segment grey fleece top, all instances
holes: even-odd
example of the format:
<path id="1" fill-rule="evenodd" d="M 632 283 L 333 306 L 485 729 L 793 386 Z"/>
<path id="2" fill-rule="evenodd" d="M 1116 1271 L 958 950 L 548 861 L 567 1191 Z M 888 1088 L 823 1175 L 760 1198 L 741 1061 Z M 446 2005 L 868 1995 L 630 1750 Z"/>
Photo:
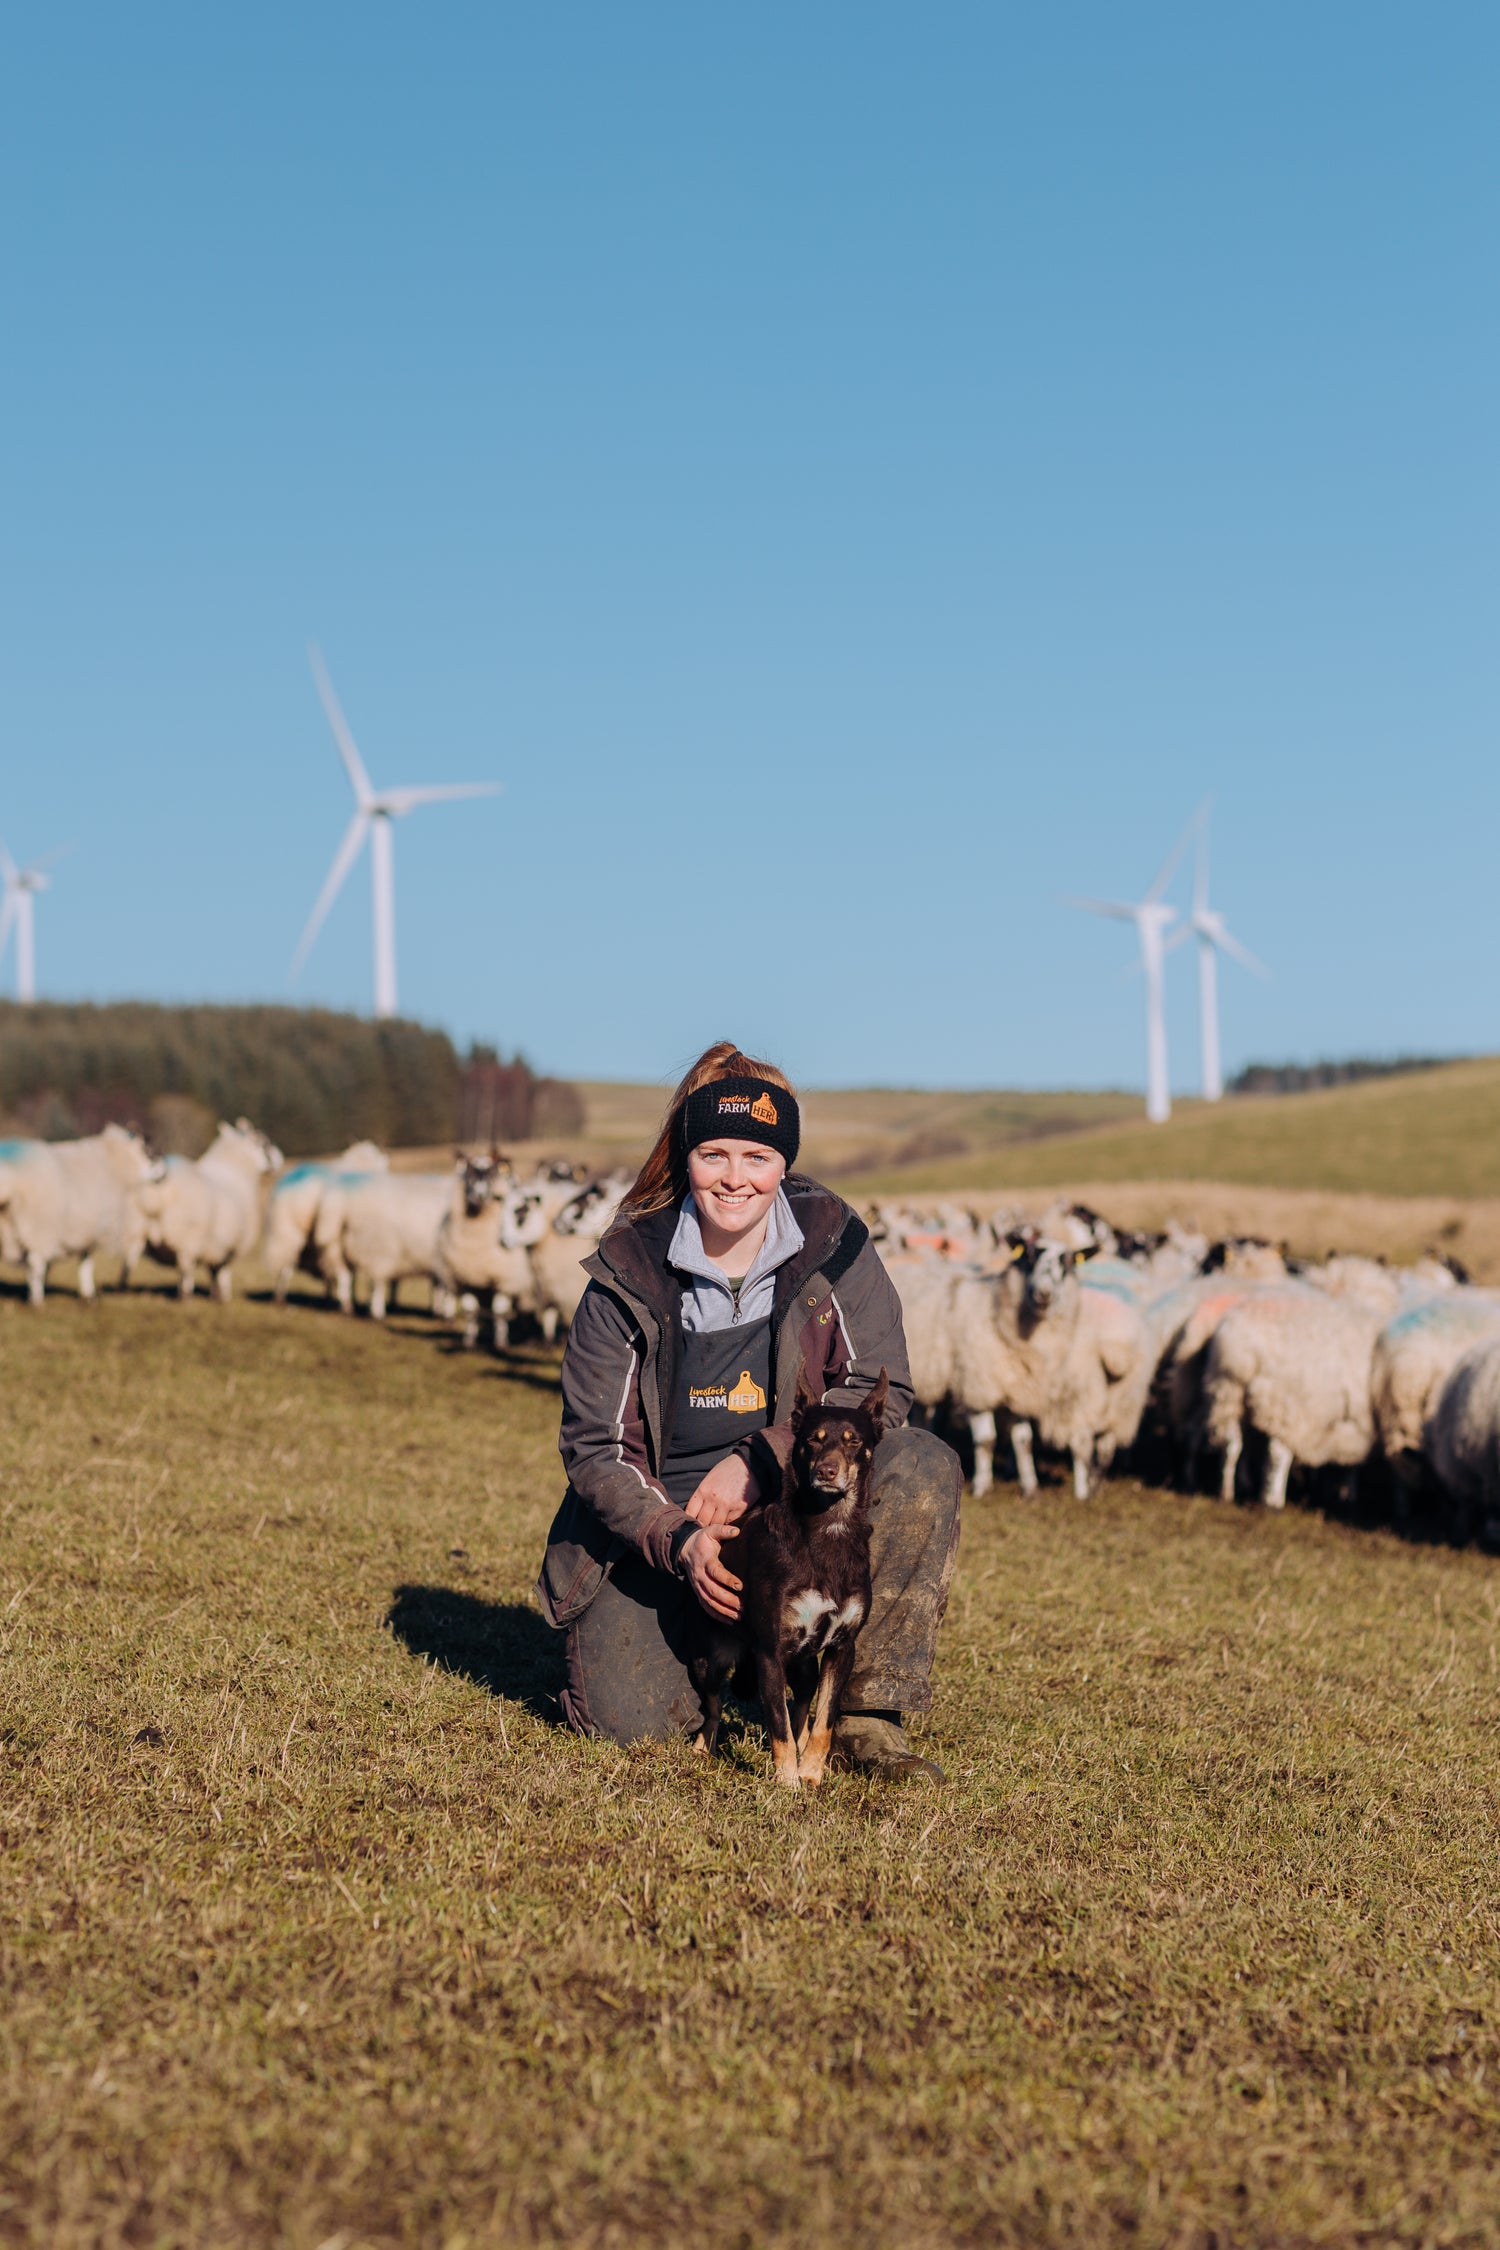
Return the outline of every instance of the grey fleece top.
<path id="1" fill-rule="evenodd" d="M 685 1280 L 680 1320 L 684 1333 L 721 1331 L 770 1316 L 774 1305 L 775 1272 L 804 1246 L 804 1235 L 793 1215 L 784 1190 L 779 1189 L 769 1215 L 765 1240 L 740 1285 L 738 1298 L 723 1274 L 710 1262 L 704 1249 L 696 1204 L 691 1193 L 684 1199 L 668 1254 L 668 1264 Z"/>

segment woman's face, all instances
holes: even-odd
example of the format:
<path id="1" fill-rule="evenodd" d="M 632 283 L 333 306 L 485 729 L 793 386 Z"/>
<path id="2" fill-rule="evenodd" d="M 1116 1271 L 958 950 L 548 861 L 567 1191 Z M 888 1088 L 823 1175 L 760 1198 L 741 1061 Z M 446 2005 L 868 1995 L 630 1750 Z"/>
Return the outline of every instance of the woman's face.
<path id="1" fill-rule="evenodd" d="M 737 1139 L 713 1139 L 693 1148 L 688 1157 L 689 1182 L 701 1218 L 723 1237 L 741 1238 L 767 1217 L 787 1168 L 782 1155 L 764 1145 Z"/>

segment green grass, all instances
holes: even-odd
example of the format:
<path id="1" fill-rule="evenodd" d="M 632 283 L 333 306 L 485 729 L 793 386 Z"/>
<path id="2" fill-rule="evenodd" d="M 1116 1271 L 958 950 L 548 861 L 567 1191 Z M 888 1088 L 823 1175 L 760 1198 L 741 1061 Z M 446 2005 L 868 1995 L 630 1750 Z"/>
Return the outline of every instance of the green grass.
<path id="1" fill-rule="evenodd" d="M 0 1859 L 0 2238 L 49 2245 L 809 2244 L 1462 2244 L 1500 2241 L 1499 1579 L 1490 1560 L 1336 1526 L 1295 1510 L 1278 1521 L 1114 1484 L 1092 1505 L 1000 1493 L 970 1508 L 926 1743 L 949 1767 L 948 1791 L 902 1794 L 837 1776 L 819 1797 L 786 1802 L 753 1745 L 706 1771 L 683 1750 L 580 1744 L 549 1722 L 556 1653 L 527 1596 L 556 1484 L 554 1362 L 451 1357 L 419 1319 L 384 1333 L 308 1311 L 56 1300 L 38 1316 L 0 1302 L 8 1438 L 0 1512 L 4 1859 Z"/>
<path id="2" fill-rule="evenodd" d="M 856 1184 L 860 1192 L 952 1192 L 1052 1185 L 1073 1181 L 1211 1180 L 1283 1188 L 1397 1195 L 1478 1197 L 1500 1195 L 1500 1059 L 1488 1058 L 1303 1094 L 1232 1098 L 1211 1107 L 1195 1101 L 1178 1104 L 1166 1125 L 1150 1126 L 1136 1108 L 1129 1120 L 1007 1146 L 981 1148 L 939 1163 L 863 1171 Z"/>

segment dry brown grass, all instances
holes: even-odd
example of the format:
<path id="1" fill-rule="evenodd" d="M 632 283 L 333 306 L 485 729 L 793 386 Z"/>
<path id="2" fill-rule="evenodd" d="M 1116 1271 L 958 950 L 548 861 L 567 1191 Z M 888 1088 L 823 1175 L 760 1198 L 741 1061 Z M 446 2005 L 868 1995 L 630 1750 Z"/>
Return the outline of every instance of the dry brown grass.
<path id="1" fill-rule="evenodd" d="M 551 1723 L 555 1651 L 527 1596 L 556 1484 L 554 1361 L 463 1359 L 416 1317 L 388 1332 L 299 1309 L 180 1307 L 163 1300 L 0 1308 L 8 1430 L 3 1489 L 0 2236 L 43 2245 L 807 2244 L 1473 2244 L 1500 2241 L 1500 1936 L 1496 1565 L 1291 1513 L 1279 1522 L 1116 1484 L 1083 1509 L 1054 1487 L 1029 1506 L 1005 1490 L 970 1508 L 927 1742 L 950 1768 L 946 1793 L 899 1795 L 840 1776 L 814 1801 L 783 1802 L 752 1745 L 706 1772 L 684 1751 L 580 1744 Z"/>
<path id="2" fill-rule="evenodd" d="M 1270 1188 L 1314 1189 L 1340 1195 L 1389 1195 L 1468 1199 L 1500 1196 L 1500 1059 L 1490 1057 L 1291 1096 L 1235 1097 L 1216 1105 L 1180 1102 L 1166 1125 L 1149 1125 L 1134 1105 L 1131 1117 L 1068 1134 L 993 1145 L 942 1162 L 871 1172 L 856 1184 L 863 1190 L 980 1191 L 1040 1187 L 1082 1178 L 1097 1182 L 1208 1180 Z"/>

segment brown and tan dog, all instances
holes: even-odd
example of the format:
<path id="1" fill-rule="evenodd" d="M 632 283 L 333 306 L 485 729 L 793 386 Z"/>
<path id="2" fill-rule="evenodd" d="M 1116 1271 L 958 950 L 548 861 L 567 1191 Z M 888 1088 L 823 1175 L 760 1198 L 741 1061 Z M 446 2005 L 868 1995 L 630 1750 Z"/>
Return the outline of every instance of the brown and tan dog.
<path id="1" fill-rule="evenodd" d="M 734 1623 L 699 1615 L 690 1671 L 704 1715 L 698 1747 L 710 1756 L 716 1744 L 725 1689 L 743 1660 L 752 1658 L 778 1780 L 787 1787 L 821 1783 L 840 1705 L 853 1666 L 856 1637 L 870 1610 L 870 1466 L 882 1431 L 888 1388 L 886 1369 L 857 1407 L 827 1405 L 800 1385 L 782 1494 L 745 1514 L 731 1559 L 742 1586 L 740 1618 Z"/>

